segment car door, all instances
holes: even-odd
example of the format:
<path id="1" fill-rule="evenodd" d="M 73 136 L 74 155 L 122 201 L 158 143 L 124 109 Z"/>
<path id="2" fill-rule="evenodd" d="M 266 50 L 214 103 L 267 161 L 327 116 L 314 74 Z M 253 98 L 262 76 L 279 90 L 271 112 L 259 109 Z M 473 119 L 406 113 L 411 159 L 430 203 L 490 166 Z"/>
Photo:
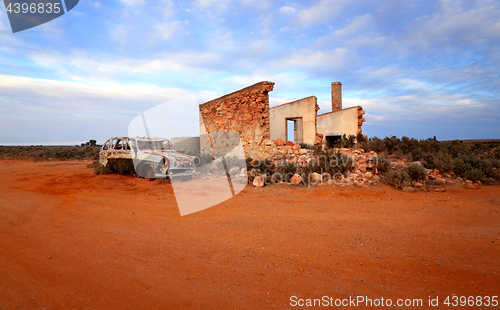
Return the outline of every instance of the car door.
<path id="1" fill-rule="evenodd" d="M 108 139 L 105 143 L 101 149 L 101 150 L 99 153 L 99 163 L 104 166 L 107 166 L 108 162 L 109 155 L 112 139 Z"/>

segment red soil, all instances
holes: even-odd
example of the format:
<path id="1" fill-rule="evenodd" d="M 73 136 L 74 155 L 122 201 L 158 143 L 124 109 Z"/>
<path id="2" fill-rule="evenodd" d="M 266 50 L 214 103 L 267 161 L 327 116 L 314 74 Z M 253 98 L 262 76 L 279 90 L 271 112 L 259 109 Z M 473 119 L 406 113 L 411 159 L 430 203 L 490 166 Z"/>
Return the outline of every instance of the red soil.
<path id="1" fill-rule="evenodd" d="M 81 162 L 50 162 L 0 161 L 0 309 L 23 309 L 34 308 L 57 309 L 235 309 L 290 308 L 290 297 L 307 298 L 365 296 L 374 299 L 422 298 L 426 309 L 428 297 L 439 296 L 441 302 L 448 296 L 500 296 L 500 192 L 498 186 L 484 186 L 477 190 L 467 190 L 460 186 L 448 187 L 446 192 L 401 192 L 386 186 L 373 186 L 367 188 L 321 186 L 311 189 L 305 187 L 271 186 L 256 188 L 249 186 L 234 198 L 211 208 L 185 216 L 180 216 L 171 186 L 129 176 L 96 175 Z"/>

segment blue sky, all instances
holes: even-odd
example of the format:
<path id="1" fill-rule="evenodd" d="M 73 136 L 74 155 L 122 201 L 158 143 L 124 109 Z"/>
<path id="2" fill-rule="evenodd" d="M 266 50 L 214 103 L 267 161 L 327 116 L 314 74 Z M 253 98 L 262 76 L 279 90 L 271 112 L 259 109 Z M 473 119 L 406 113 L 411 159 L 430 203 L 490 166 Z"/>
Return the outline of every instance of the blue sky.
<path id="1" fill-rule="evenodd" d="M 500 1 L 388 1 L 326 0 L 301 2 L 240 0 L 150 1 L 140 0 L 102 1 L 80 0 L 79 4 L 64 16 L 40 26 L 12 34 L 4 6 L 0 11 L 0 143 L 33 143 L 102 141 L 112 136 L 127 135 L 128 124 L 140 113 L 159 104 L 184 96 L 195 95 L 201 103 L 264 80 L 276 82 L 275 89 L 270 93 L 271 106 L 313 95 L 317 97 L 322 113 L 331 111 L 330 85 L 334 80 L 343 82 L 343 107 L 362 105 L 366 113 L 363 133 L 369 136 L 408 136 L 422 139 L 435 136 L 440 139 L 500 138 Z M 192 106 L 184 108 L 177 102 L 166 119 L 185 120 L 186 129 L 171 136 L 196 134 L 197 113 L 191 118 L 186 111 L 195 111 Z"/>

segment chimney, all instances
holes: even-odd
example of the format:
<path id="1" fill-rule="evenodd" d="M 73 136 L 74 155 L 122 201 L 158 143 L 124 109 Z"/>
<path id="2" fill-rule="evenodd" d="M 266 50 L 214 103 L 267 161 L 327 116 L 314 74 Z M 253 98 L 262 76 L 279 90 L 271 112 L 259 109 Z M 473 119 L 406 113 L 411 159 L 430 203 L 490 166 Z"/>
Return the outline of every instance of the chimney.
<path id="1" fill-rule="evenodd" d="M 333 82 L 331 83 L 332 107 L 332 112 L 334 112 L 342 110 L 342 83 L 340 82 Z"/>

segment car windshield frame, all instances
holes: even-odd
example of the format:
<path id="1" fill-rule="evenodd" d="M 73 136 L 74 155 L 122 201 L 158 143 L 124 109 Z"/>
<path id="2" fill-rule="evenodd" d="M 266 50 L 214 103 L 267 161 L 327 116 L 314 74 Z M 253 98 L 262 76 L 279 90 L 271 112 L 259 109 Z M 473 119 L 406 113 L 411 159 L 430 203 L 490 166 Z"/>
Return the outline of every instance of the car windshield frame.
<path id="1" fill-rule="evenodd" d="M 147 140 L 135 139 L 131 139 L 130 142 L 133 148 L 137 148 L 142 151 L 145 150 L 172 150 L 171 145 L 169 140 Z"/>

